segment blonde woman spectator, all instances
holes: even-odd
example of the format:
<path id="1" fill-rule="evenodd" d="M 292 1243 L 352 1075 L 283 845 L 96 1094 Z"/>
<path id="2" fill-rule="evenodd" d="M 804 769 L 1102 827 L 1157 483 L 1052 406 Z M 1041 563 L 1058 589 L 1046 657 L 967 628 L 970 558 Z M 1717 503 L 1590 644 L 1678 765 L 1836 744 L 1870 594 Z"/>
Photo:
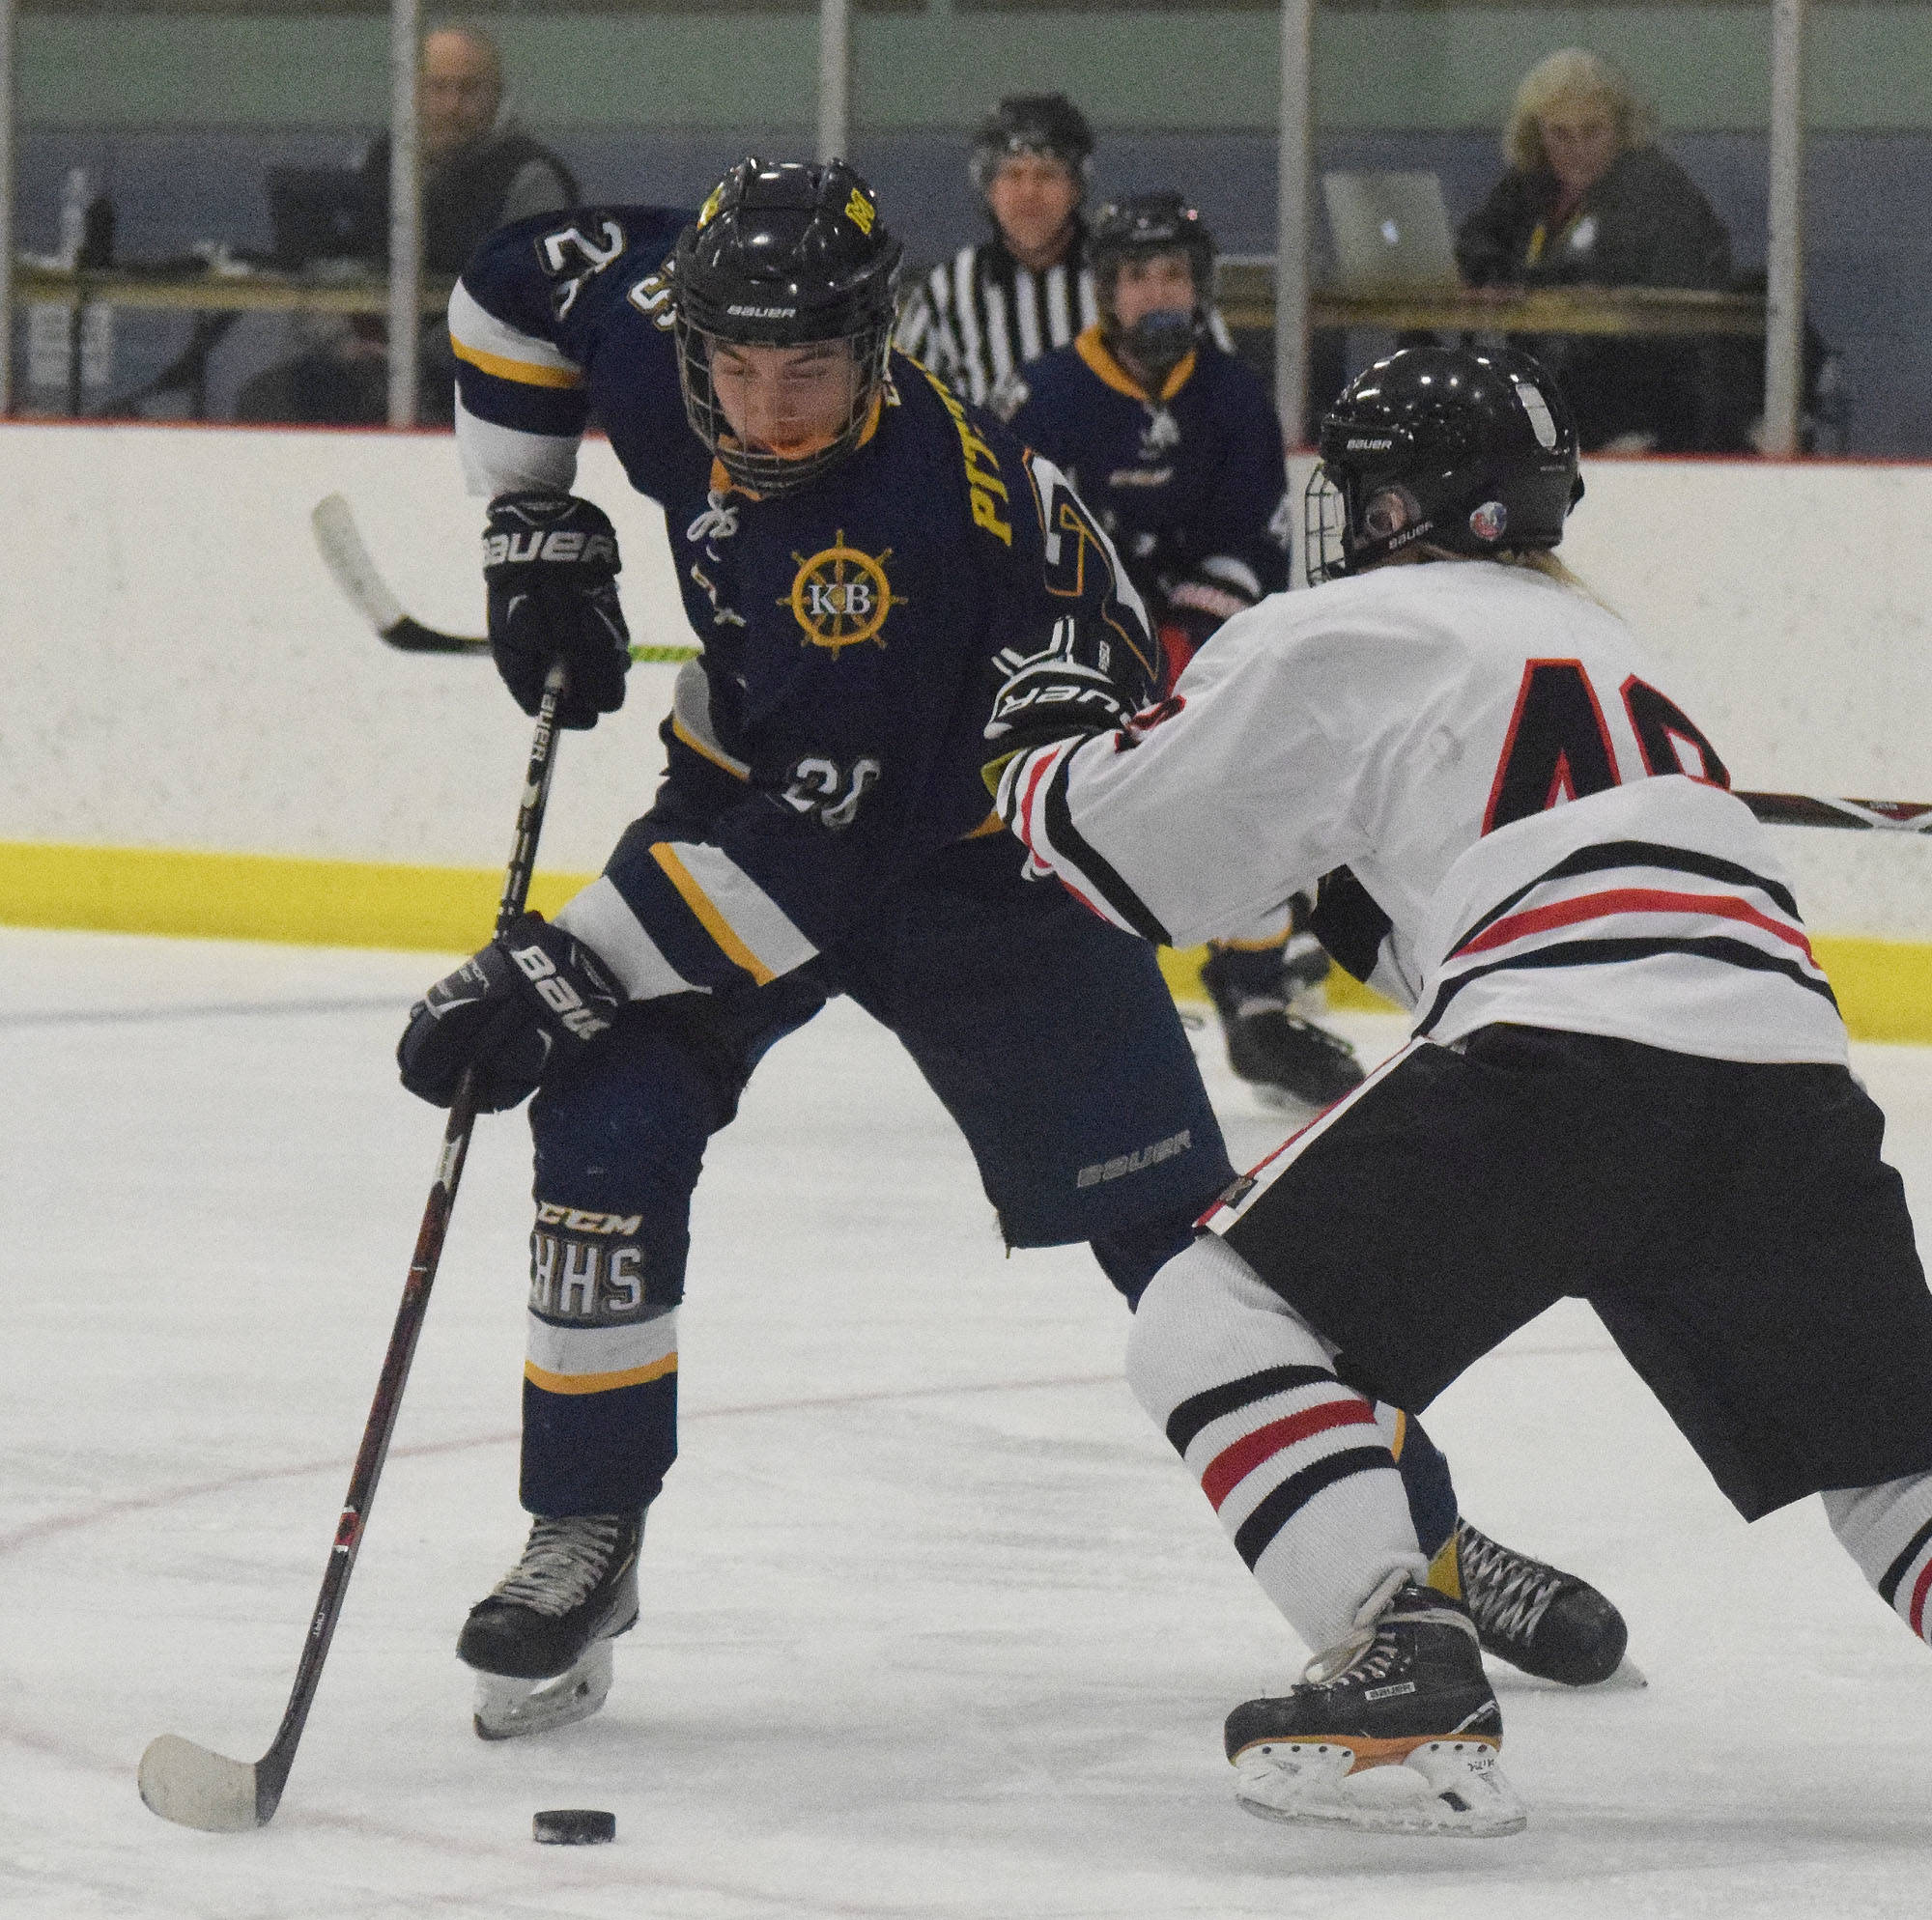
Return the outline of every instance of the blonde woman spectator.
<path id="1" fill-rule="evenodd" d="M 1594 53 L 1574 47 L 1552 54 L 1530 71 L 1519 87 L 1502 144 L 1510 170 L 1458 234 L 1457 256 L 1465 281 L 1476 287 L 1620 286 L 1723 289 L 1731 277 L 1730 243 L 1724 225 L 1684 169 L 1655 145 L 1656 116 L 1613 64 Z M 1693 340 L 1649 338 L 1641 342 L 1573 337 L 1536 339 L 1531 349 L 1557 377 L 1572 406 L 1583 448 L 1690 450 L 1708 444 L 1706 359 Z"/>

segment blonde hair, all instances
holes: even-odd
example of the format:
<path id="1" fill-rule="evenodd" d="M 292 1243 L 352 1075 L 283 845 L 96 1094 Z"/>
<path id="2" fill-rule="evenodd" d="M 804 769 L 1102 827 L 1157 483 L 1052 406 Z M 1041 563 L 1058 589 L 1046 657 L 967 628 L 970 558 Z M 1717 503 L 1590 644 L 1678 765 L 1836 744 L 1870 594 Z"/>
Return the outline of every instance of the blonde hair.
<path id="1" fill-rule="evenodd" d="M 1616 123 L 1620 150 L 1649 146 L 1658 128 L 1654 110 L 1620 71 L 1603 56 L 1582 48 L 1567 48 L 1551 54 L 1532 69 L 1520 82 L 1503 133 L 1502 146 L 1505 158 L 1512 167 L 1531 173 L 1547 165 L 1540 126 L 1541 117 L 1561 104 L 1584 100 L 1607 106 Z"/>
<path id="2" fill-rule="evenodd" d="M 1580 594 L 1614 615 L 1617 610 L 1551 551 L 1540 549 L 1505 550 L 1489 556 L 1498 563 L 1536 572 L 1563 586 Z"/>

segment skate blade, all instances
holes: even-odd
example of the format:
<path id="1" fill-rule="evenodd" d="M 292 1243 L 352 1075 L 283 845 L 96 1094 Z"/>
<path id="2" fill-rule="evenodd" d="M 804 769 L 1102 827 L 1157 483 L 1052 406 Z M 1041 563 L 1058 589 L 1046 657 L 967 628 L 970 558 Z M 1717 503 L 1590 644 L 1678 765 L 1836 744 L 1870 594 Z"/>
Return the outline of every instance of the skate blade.
<path id="1" fill-rule="evenodd" d="M 1626 1654 L 1612 1672 L 1602 1680 L 1577 1691 L 1634 1691 L 1647 1689 L 1649 1682 L 1643 1671 Z"/>
<path id="2" fill-rule="evenodd" d="M 612 1651 L 609 1640 L 596 1640 L 574 1666 L 558 1677 L 535 1681 L 478 1673 L 473 1711 L 474 1732 L 483 1740 L 499 1741 L 552 1730 L 590 1717 L 600 1709 L 609 1695 L 613 1676 Z"/>
<path id="3" fill-rule="evenodd" d="M 1418 1745 L 1404 1762 L 1354 1769 L 1354 1752 L 1337 1743 L 1272 1742 L 1248 1749 L 1237 1760 L 1236 1802 L 1261 1819 L 1366 1832 L 1464 1838 L 1502 1837 L 1523 1829 L 1528 1812 L 1496 1764 L 1494 1749 L 1484 1742 L 1442 1740 Z"/>
<path id="4" fill-rule="evenodd" d="M 142 1756 L 137 1778 L 142 1801 L 157 1815 L 177 1823 L 212 1832 L 245 1831 L 260 1824 L 256 1765 L 230 1760 L 185 1737 L 167 1735 L 152 1739 Z"/>

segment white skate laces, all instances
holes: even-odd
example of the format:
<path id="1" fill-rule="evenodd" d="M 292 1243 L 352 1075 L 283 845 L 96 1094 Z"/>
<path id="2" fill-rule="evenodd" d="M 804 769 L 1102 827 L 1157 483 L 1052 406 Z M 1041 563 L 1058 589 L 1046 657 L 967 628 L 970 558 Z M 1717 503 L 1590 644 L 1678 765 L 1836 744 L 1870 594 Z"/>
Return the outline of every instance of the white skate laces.
<path id="1" fill-rule="evenodd" d="M 493 1596 L 558 1619 L 583 1602 L 608 1569 L 627 1523 L 618 1515 L 582 1515 L 536 1519 L 521 1559 L 493 1591 Z"/>
<path id="2" fill-rule="evenodd" d="M 1502 1638 L 1527 1642 L 1535 1633 L 1548 1608 L 1565 1584 L 1574 1584 L 1559 1569 L 1504 1548 L 1465 1523 L 1460 1523 L 1459 1557 L 1464 1597 L 1481 1630 Z"/>

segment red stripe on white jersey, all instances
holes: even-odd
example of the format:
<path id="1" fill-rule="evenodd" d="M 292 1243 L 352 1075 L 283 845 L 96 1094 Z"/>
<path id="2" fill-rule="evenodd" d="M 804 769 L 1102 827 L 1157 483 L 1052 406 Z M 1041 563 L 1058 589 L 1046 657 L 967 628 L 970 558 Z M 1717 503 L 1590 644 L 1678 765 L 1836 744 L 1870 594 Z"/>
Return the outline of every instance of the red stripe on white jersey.
<path id="1" fill-rule="evenodd" d="M 1453 958 L 1484 952 L 1531 935 L 1593 919 L 1628 914 L 1684 914 L 1714 917 L 1754 925 L 1799 949 L 1813 966 L 1817 964 L 1806 936 L 1797 923 L 1772 917 L 1743 898 L 1727 895 L 1646 888 L 1610 889 L 1573 897 L 1507 916 L 1457 948 Z"/>

